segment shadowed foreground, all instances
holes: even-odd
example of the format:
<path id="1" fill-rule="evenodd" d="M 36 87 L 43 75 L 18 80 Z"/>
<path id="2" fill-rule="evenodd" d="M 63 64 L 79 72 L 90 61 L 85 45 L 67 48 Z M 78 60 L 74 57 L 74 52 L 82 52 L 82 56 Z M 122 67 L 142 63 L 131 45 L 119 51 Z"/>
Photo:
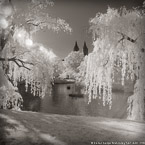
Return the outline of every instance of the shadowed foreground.
<path id="1" fill-rule="evenodd" d="M 99 117 L 90 117 L 63 115 L 49 114 L 39 113 L 27 112 L 23 112 L 4 110 L 0 110 L 0 145 L 83 145 L 100 144 L 98 143 L 105 144 L 128 144 L 130 141 L 135 144 L 145 144 L 145 122 L 136 122 L 124 120 L 115 119 L 111 119 Z"/>

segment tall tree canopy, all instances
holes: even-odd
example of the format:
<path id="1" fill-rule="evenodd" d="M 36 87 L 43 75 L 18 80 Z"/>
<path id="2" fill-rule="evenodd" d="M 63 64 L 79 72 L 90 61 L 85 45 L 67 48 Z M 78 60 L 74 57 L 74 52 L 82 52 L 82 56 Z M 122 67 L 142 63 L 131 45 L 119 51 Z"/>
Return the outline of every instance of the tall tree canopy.
<path id="1" fill-rule="evenodd" d="M 84 58 L 84 57 L 83 53 L 82 53 L 78 51 L 71 51 L 73 52 L 69 53 L 69 55 L 65 58 L 63 62 L 64 66 L 64 69 L 61 75 L 59 76 L 63 78 L 69 77 L 70 78 L 76 79 L 77 75 L 78 77 L 79 71 L 79 67 Z"/>
<path id="2" fill-rule="evenodd" d="M 89 28 L 93 31 L 94 45 L 94 49 L 92 53 L 88 57 L 87 61 L 86 76 L 86 81 L 85 79 L 87 90 L 89 93 L 89 102 L 93 98 L 99 97 L 103 102 L 104 106 L 107 102 L 109 104 L 111 109 L 112 101 L 112 84 L 114 80 L 114 74 L 116 69 L 121 69 L 121 74 L 122 85 L 124 85 L 124 80 L 130 78 L 136 82 L 134 89 L 134 95 L 129 98 L 129 115 L 128 113 L 129 119 L 143 119 L 144 109 L 144 100 L 145 94 L 144 90 L 145 84 L 145 72 L 144 74 L 145 68 L 145 43 L 144 39 L 145 35 L 145 31 L 144 27 L 145 23 L 145 13 L 144 9 L 140 8 L 135 8 L 131 10 L 127 10 L 124 6 L 120 9 L 109 8 L 105 14 L 99 13 L 96 14 L 96 17 L 90 20 L 91 27 Z"/>
<path id="3" fill-rule="evenodd" d="M 4 0 L 0 2 L 0 68 L 3 69 L 9 81 L 16 87 L 19 81 L 25 81 L 26 90 L 31 85 L 31 91 L 34 95 L 36 94 L 43 97 L 48 89 L 51 88 L 51 83 L 53 80 L 53 67 L 51 63 L 52 51 L 49 49 L 45 48 L 42 44 L 34 43 L 32 38 L 32 34 L 43 29 L 51 29 L 58 32 L 59 30 L 70 31 L 72 30 L 67 23 L 63 19 L 57 18 L 51 18 L 47 12 L 48 7 L 54 3 L 49 0 L 41 1 L 37 0 L 21 1 L 24 5 L 20 9 L 17 3 L 21 3 L 19 1 L 11 0 Z"/>

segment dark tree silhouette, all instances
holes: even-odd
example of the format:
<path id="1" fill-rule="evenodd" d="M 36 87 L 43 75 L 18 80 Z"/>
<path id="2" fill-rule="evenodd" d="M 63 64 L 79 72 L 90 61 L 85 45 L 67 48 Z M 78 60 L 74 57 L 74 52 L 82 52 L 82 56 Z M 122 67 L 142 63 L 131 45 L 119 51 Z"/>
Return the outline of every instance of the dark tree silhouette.
<path id="1" fill-rule="evenodd" d="M 86 42 L 84 42 L 83 50 L 84 56 L 88 55 L 88 48 L 86 44 Z"/>
<path id="2" fill-rule="evenodd" d="M 76 40 L 75 45 L 73 50 L 75 51 L 79 51 L 79 48 L 77 42 Z"/>

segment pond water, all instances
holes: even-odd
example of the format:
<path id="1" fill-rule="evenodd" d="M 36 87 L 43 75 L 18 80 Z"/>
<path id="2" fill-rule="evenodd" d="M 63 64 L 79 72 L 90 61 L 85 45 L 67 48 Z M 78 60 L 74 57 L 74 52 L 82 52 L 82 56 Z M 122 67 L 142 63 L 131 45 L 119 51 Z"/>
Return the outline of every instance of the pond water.
<path id="1" fill-rule="evenodd" d="M 109 106 L 107 105 L 104 107 L 102 103 L 102 100 L 98 99 L 92 100 L 92 101 L 89 105 L 87 95 L 83 95 L 85 96 L 82 98 L 75 96 L 77 97 L 70 97 L 69 94 L 71 93 L 71 89 L 68 89 L 68 86 L 65 84 L 56 84 L 53 89 L 53 92 L 51 96 L 47 95 L 44 98 L 41 102 L 41 107 L 40 111 L 42 112 L 49 113 L 57 114 L 74 115 L 94 116 L 100 116 L 116 118 L 126 118 L 127 114 L 127 101 L 128 97 L 133 93 L 129 93 L 121 91 L 116 91 L 112 93 L 113 102 L 111 110 L 109 110 Z"/>

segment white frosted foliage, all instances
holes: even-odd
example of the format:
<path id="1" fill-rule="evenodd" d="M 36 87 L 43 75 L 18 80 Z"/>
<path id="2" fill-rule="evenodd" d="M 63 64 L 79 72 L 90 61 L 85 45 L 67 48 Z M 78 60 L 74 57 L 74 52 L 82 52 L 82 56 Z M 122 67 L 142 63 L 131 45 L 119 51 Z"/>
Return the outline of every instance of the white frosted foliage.
<path id="1" fill-rule="evenodd" d="M 14 86 L 17 86 L 21 82 L 25 82 L 26 91 L 30 90 L 32 94 L 43 97 L 47 91 L 51 92 L 52 85 L 53 81 L 53 71 L 54 73 L 52 61 L 55 61 L 56 56 L 51 49 L 45 47 L 41 44 L 39 44 L 33 41 L 33 36 L 34 32 L 40 31 L 44 29 L 56 31 L 62 30 L 64 31 L 71 32 L 72 30 L 69 25 L 65 20 L 58 18 L 54 18 L 50 17 L 46 10 L 49 6 L 53 6 L 53 2 L 50 0 L 45 0 L 41 2 L 37 0 L 31 0 L 26 3 L 25 4 L 24 8 L 20 9 L 15 4 L 15 2 L 11 1 L 7 1 L 10 6 L 5 8 L 5 1 L 2 3 L 0 3 L 0 34 L 4 39 L 2 40 L 4 45 L 0 47 L 0 58 L 1 60 L 0 67 L 2 67 L 5 73 Z"/>
<path id="2" fill-rule="evenodd" d="M 100 13 L 96 15 L 96 17 L 90 20 L 91 27 L 90 28 L 92 31 L 94 39 L 94 49 L 92 53 L 90 53 L 87 60 L 86 77 L 85 81 L 86 85 L 86 90 L 89 94 L 89 102 L 97 97 L 103 100 L 103 104 L 104 106 L 107 102 L 111 108 L 112 102 L 112 84 L 114 80 L 114 74 L 118 68 L 121 72 L 121 84 L 124 85 L 125 79 L 131 79 L 132 81 L 137 80 L 144 80 L 145 76 L 144 75 L 145 43 L 144 39 L 145 35 L 145 31 L 144 27 L 145 21 L 144 11 L 138 10 L 140 9 L 127 10 L 124 7 L 119 10 L 108 8 L 107 13 L 103 14 Z M 144 98 L 144 94 L 139 92 L 143 92 L 144 88 L 143 89 L 140 85 L 136 85 L 141 89 L 137 89 L 136 97 L 140 97 Z M 142 86 L 145 86 L 144 81 L 141 82 Z"/>

